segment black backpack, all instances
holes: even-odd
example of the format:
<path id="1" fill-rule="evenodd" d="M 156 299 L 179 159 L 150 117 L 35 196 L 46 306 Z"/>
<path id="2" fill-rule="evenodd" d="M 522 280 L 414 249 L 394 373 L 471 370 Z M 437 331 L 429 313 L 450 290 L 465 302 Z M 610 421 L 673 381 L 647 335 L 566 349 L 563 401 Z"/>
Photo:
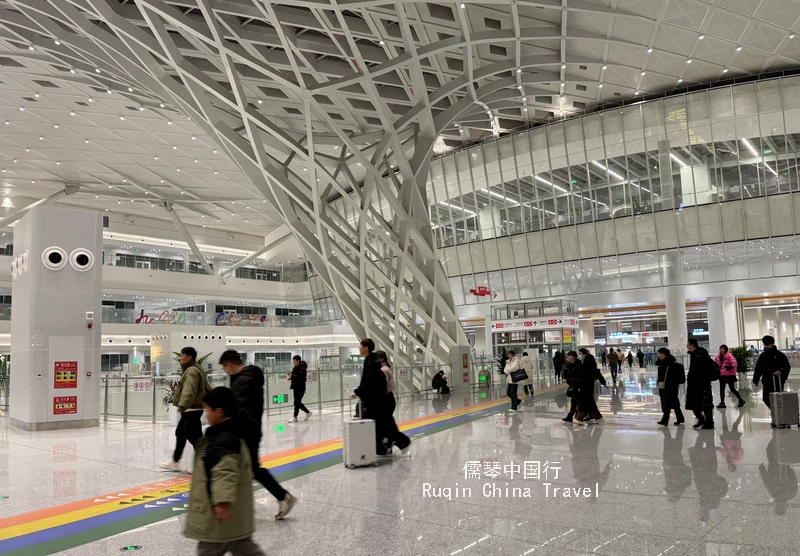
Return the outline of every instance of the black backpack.
<path id="1" fill-rule="evenodd" d="M 709 360 L 707 374 L 708 372 L 708 377 L 710 381 L 716 381 L 720 379 L 721 375 L 721 371 L 720 367 L 713 358 L 712 359 L 709 355 L 708 362 Z"/>

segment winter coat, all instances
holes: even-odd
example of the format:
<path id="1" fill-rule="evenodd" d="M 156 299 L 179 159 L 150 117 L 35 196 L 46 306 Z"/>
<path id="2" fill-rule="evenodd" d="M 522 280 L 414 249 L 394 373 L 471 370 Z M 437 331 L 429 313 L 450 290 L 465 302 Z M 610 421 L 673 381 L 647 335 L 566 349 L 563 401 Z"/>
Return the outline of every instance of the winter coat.
<path id="1" fill-rule="evenodd" d="M 517 384 L 526 385 L 533 385 L 533 360 L 528 356 L 522 356 L 519 361 L 519 366 L 527 372 L 528 378 Z"/>
<path id="2" fill-rule="evenodd" d="M 553 366 L 555 371 L 561 371 L 565 364 L 565 360 L 558 351 L 553 357 L 552 362 L 553 360 Z"/>
<path id="3" fill-rule="evenodd" d="M 239 373 L 231 376 L 230 387 L 237 401 L 237 417 L 243 429 L 242 436 L 261 436 L 261 426 L 264 409 L 264 376 L 261 368 L 253 365 L 245 366 Z"/>
<path id="4" fill-rule="evenodd" d="M 293 367 L 290 376 L 290 389 L 301 391 L 299 390 L 305 391 L 307 378 L 307 365 L 305 361 L 301 361 L 298 365 Z"/>
<path id="5" fill-rule="evenodd" d="M 629 367 L 632 367 L 633 357 L 632 351 L 631 353 L 630 351 L 626 358 L 628 363 Z"/>
<path id="6" fill-rule="evenodd" d="M 727 350 L 724 356 L 718 353 L 715 358 L 715 361 L 720 368 L 720 376 L 736 376 L 738 364 L 735 357 Z"/>
<path id="7" fill-rule="evenodd" d="M 607 356 L 607 360 L 609 365 L 614 366 L 612 365 L 617 365 L 619 361 L 619 356 L 618 352 L 610 352 Z"/>
<path id="8" fill-rule="evenodd" d="M 713 408 L 713 397 L 711 384 L 710 367 L 712 363 L 707 350 L 701 347 L 697 347 L 694 351 L 690 353 L 690 367 L 687 379 L 687 387 L 685 408 L 688 410 L 701 410 Z"/>
<path id="9" fill-rule="evenodd" d="M 644 359 L 645 357 L 643 352 L 639 351 L 636 355 L 639 365 L 640 368 L 644 367 Z"/>
<path id="10" fill-rule="evenodd" d="M 173 396 L 173 404 L 183 411 L 190 409 L 203 409 L 202 401 L 208 389 L 206 375 L 196 364 L 191 364 L 185 368 L 179 380 Z"/>
<path id="11" fill-rule="evenodd" d="M 227 543 L 250 537 L 254 531 L 254 509 L 253 504 L 251 459 L 245 442 L 237 436 L 235 419 L 227 419 L 221 423 L 208 428 L 195 447 L 195 455 L 188 509 L 184 531 L 184 536 L 201 542 L 218 543 Z M 232 515 L 223 523 L 215 518 L 213 507 L 221 503 L 230 503 Z"/>
<path id="12" fill-rule="evenodd" d="M 776 371 L 780 371 L 781 389 L 787 379 L 791 369 L 790 363 L 785 355 L 775 347 L 764 350 L 759 356 L 754 370 L 753 383 L 757 385 L 761 379 L 764 392 L 771 392 L 775 390 L 772 376 Z"/>
<path id="13" fill-rule="evenodd" d="M 386 376 L 381 369 L 381 364 L 376 355 L 372 353 L 365 358 L 359 386 L 356 388 L 355 393 L 360 399 L 364 407 L 363 418 L 372 418 L 377 414 L 380 403 L 387 392 L 387 383 Z"/>
<path id="14" fill-rule="evenodd" d="M 507 376 L 507 384 L 520 384 L 522 383 L 514 383 L 510 374 L 520 369 L 520 360 L 515 357 L 513 359 L 509 359 L 506 363 L 504 368 L 504 372 Z"/>
<path id="15" fill-rule="evenodd" d="M 607 383 L 597 366 L 595 358 L 590 354 L 585 356 L 581 364 L 579 375 L 579 407 L 581 412 L 588 413 L 597 410 L 594 394 L 595 386 L 595 381 L 599 381 L 604 387 Z"/>
<path id="16" fill-rule="evenodd" d="M 686 380 L 685 370 L 682 364 L 676 362 L 675 358 L 670 355 L 665 360 L 657 359 L 657 383 L 665 382 L 665 389 L 659 389 L 659 395 L 661 399 L 662 410 L 680 409 L 680 402 L 678 397 L 680 384 L 683 384 Z"/>
<path id="17" fill-rule="evenodd" d="M 395 383 L 392 371 L 387 365 L 383 365 L 381 368 L 385 375 L 387 380 L 387 393 L 395 393 Z"/>
<path id="18" fill-rule="evenodd" d="M 571 397 L 577 396 L 578 389 L 580 385 L 580 378 L 581 362 L 577 359 L 573 364 L 567 360 L 564 366 L 564 379 L 566 380 L 568 387 L 568 395 Z"/>

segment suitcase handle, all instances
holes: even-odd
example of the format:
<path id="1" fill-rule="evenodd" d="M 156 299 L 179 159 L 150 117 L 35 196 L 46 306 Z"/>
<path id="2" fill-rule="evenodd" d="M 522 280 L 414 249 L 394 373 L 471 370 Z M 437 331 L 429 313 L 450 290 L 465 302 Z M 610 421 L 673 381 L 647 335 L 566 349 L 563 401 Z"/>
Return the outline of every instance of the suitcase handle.
<path id="1" fill-rule="evenodd" d="M 773 373 L 772 375 L 774 391 L 777 392 L 782 392 L 782 384 L 779 377 Z"/>

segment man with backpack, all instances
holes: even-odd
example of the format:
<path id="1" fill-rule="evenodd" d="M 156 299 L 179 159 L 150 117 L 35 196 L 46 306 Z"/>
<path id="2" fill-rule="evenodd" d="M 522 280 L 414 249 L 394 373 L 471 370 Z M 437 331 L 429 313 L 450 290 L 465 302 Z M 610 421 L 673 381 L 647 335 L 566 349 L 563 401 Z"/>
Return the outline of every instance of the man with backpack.
<path id="1" fill-rule="evenodd" d="M 790 372 L 791 367 L 786 355 L 779 351 L 772 336 L 767 335 L 762 338 L 764 346 L 764 350 L 759 356 L 754 369 L 753 384 L 757 386 L 760 379 L 762 383 L 762 398 L 766 406 L 770 409 L 770 394 L 775 391 L 776 383 L 779 383 L 780 392 L 783 390 L 783 386 L 787 379 Z"/>
<path id="2" fill-rule="evenodd" d="M 720 370 L 705 348 L 699 347 L 696 338 L 690 338 L 687 343 L 687 349 L 690 355 L 690 366 L 687 378 L 687 387 L 685 408 L 694 412 L 697 421 L 693 428 L 714 429 L 713 410 L 714 406 L 711 382 L 718 380 L 720 376 Z"/>
<path id="3" fill-rule="evenodd" d="M 159 467 L 171 471 L 182 471 L 179 464 L 187 440 L 194 446 L 202 436 L 201 418 L 203 414 L 203 400 L 208 390 L 206 375 L 196 363 L 197 353 L 193 347 L 186 347 L 181 350 L 179 361 L 182 372 L 173 396 L 173 405 L 177 406 L 180 414 L 180 420 L 175 431 L 176 445 L 172 458 L 164 462 L 159 463 Z"/>

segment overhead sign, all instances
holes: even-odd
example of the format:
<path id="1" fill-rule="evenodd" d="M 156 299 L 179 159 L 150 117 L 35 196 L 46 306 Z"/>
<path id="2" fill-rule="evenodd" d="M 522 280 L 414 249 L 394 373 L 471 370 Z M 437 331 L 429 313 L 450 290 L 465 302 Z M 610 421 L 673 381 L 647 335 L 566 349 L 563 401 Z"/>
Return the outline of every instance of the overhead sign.
<path id="1" fill-rule="evenodd" d="M 72 389 L 77 388 L 77 377 L 78 365 L 77 361 L 56 361 L 54 364 L 54 389 Z"/>
<path id="2" fill-rule="evenodd" d="M 609 335 L 612 338 L 629 338 L 633 337 L 652 338 L 662 338 L 666 337 L 666 331 L 646 331 L 644 332 L 610 332 Z"/>
<path id="3" fill-rule="evenodd" d="M 528 319 L 521 319 L 501 321 L 492 321 L 491 326 L 492 330 L 497 332 L 531 330 L 541 330 L 552 329 L 573 328 L 578 327 L 578 318 L 567 316 L 554 316 L 550 317 L 540 317 Z"/>

